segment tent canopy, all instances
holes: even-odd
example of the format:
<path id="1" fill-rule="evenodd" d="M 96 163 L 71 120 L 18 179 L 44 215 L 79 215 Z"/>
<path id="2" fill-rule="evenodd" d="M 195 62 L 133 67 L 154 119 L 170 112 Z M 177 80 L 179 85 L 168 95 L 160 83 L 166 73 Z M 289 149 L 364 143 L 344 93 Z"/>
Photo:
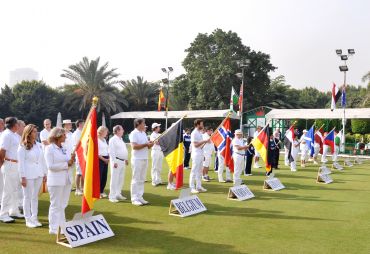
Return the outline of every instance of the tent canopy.
<path id="1" fill-rule="evenodd" d="M 268 121 L 272 119 L 331 119 L 343 119 L 343 108 L 334 109 L 334 112 L 327 108 L 324 109 L 274 109 L 270 111 L 270 112 L 266 114 L 266 120 Z M 345 109 L 345 119 L 370 119 L 370 108 L 349 108 Z"/>
<path id="2" fill-rule="evenodd" d="M 186 115 L 186 118 L 224 118 L 229 114 L 229 108 L 224 110 L 201 110 L 179 111 L 168 111 L 168 119 L 178 119 Z M 123 112 L 113 115 L 110 119 L 120 119 L 135 118 L 158 119 L 166 119 L 165 111 L 134 111 L 132 112 Z M 239 119 L 239 116 L 235 112 L 230 115 L 230 118 L 235 119 Z"/>

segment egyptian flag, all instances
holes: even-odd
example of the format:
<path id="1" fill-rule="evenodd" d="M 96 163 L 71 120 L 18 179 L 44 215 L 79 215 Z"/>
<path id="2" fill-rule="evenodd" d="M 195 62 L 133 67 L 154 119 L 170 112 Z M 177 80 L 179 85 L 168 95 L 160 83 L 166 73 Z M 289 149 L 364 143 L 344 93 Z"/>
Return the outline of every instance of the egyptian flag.
<path id="1" fill-rule="evenodd" d="M 330 146 L 332 154 L 334 151 L 334 141 L 335 135 L 334 135 L 335 133 L 334 132 L 335 128 L 331 130 L 324 138 L 324 144 Z"/>
<path id="2" fill-rule="evenodd" d="M 183 185 L 183 169 L 184 155 L 183 132 L 183 123 L 181 118 L 167 130 L 158 140 L 159 144 L 167 162 L 171 173 L 176 176 L 176 189 L 180 189 Z"/>
<path id="3" fill-rule="evenodd" d="M 320 128 L 315 132 L 315 136 L 314 137 L 315 143 L 318 143 L 320 146 L 320 154 L 324 153 L 323 152 L 323 135 L 324 131 L 322 126 L 321 128 Z"/>
<path id="4" fill-rule="evenodd" d="M 272 171 L 271 162 L 271 158 L 269 155 L 269 141 L 270 137 L 269 124 L 267 124 L 260 132 L 257 136 L 257 137 L 253 139 L 252 144 L 257 152 L 260 154 L 262 159 L 265 163 L 266 171 L 266 175 L 270 175 Z"/>
<path id="5" fill-rule="evenodd" d="M 285 146 L 288 150 L 288 158 L 289 162 L 293 162 L 294 160 L 294 159 L 291 153 L 292 151 L 293 142 L 295 138 L 294 127 L 294 123 L 287 131 L 284 138 L 284 144 Z"/>
<path id="6" fill-rule="evenodd" d="M 338 102 L 342 95 L 342 91 L 339 89 L 338 88 L 335 83 L 333 83 L 332 90 L 332 94 L 331 107 L 331 111 L 333 111 L 336 107 L 336 103 Z"/>
<path id="7" fill-rule="evenodd" d="M 93 209 L 94 203 L 95 200 L 100 198 L 100 177 L 99 166 L 98 149 L 97 126 L 97 117 L 96 106 L 93 106 L 85 122 L 84 128 L 83 128 L 80 140 L 76 148 L 76 151 L 79 163 L 84 179 L 84 185 L 82 203 L 82 208 L 81 213 L 83 214 Z"/>
<path id="8" fill-rule="evenodd" d="M 162 108 L 165 107 L 165 97 L 162 89 L 161 87 L 158 99 L 158 111 L 161 111 Z"/>

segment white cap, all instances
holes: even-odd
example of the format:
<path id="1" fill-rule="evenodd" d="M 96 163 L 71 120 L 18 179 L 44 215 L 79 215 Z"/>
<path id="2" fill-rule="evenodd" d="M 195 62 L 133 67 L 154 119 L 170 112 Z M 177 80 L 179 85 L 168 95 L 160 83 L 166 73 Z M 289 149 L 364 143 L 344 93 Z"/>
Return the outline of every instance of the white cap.
<path id="1" fill-rule="evenodd" d="M 158 123 L 153 123 L 151 127 L 152 129 L 156 129 L 154 128 L 158 127 L 162 125 Z"/>
<path id="2" fill-rule="evenodd" d="M 305 129 L 304 128 L 303 133 L 307 133 L 307 130 Z"/>
<path id="3" fill-rule="evenodd" d="M 67 120 L 63 120 L 63 124 L 72 124 L 72 121 L 69 119 L 65 119 Z"/>
<path id="4" fill-rule="evenodd" d="M 234 133 L 235 135 L 239 134 L 243 134 L 241 130 L 240 129 L 236 129 Z"/>

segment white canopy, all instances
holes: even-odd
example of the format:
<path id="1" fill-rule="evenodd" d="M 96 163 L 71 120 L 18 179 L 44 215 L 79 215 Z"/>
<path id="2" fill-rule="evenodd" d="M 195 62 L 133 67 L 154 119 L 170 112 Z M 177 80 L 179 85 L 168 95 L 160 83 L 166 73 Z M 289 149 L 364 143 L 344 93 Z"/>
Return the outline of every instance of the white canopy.
<path id="1" fill-rule="evenodd" d="M 333 111 L 327 108 L 323 109 L 274 109 L 265 115 L 267 121 L 274 119 L 343 119 L 343 109 L 341 108 L 336 109 Z M 370 108 L 349 108 L 345 109 L 345 119 L 370 119 Z"/>
<path id="2" fill-rule="evenodd" d="M 178 119 L 186 115 L 186 118 L 222 118 L 226 117 L 230 110 L 226 109 L 224 110 L 201 110 L 179 111 L 168 111 L 168 119 Z M 113 115 L 110 119 L 118 119 L 135 118 L 158 119 L 166 119 L 165 111 L 134 111 L 132 112 L 123 112 Z M 236 113 L 232 113 L 229 118 L 235 119 L 239 119 L 239 117 Z"/>

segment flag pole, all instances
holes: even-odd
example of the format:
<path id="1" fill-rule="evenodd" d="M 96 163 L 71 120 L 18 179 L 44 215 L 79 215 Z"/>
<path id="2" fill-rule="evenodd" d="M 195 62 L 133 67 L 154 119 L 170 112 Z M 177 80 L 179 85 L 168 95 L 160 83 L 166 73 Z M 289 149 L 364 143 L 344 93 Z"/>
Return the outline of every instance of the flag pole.
<path id="1" fill-rule="evenodd" d="M 167 129 L 162 133 L 157 138 L 152 141 L 152 142 L 156 142 L 158 140 L 164 135 L 168 132 L 170 132 L 168 131 L 179 122 L 185 118 L 186 118 L 187 115 L 185 115 L 182 117 L 177 121 L 170 126 L 171 127 Z"/>
<path id="2" fill-rule="evenodd" d="M 225 122 L 229 117 L 230 119 L 231 112 L 230 110 L 224 119 L 215 130 L 218 130 Z M 215 135 L 215 131 L 211 134 L 210 138 L 211 138 Z"/>

